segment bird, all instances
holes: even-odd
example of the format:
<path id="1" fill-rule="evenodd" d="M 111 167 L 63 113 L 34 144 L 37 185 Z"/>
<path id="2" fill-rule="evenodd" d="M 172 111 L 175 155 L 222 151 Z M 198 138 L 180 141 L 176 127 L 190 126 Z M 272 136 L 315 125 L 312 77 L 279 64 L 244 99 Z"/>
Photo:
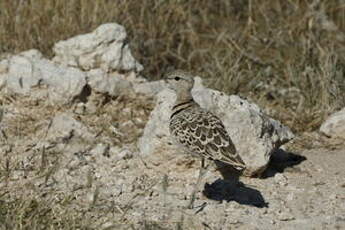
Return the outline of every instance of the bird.
<path id="1" fill-rule="evenodd" d="M 205 159 L 225 163 L 240 171 L 245 169 L 245 163 L 237 152 L 235 147 L 221 120 L 215 115 L 209 111 L 201 107 L 194 99 L 191 93 L 191 91 L 194 85 L 194 76 L 192 73 L 182 70 L 173 70 L 173 71 L 166 73 L 165 80 L 169 89 L 174 91 L 176 94 L 176 99 L 171 112 L 169 126 L 170 135 L 172 136 L 175 143 L 185 149 L 189 153 L 200 158 L 201 158 L 201 165 L 197 182 L 194 188 L 188 207 L 192 209 L 197 189 L 207 167 L 205 164 Z"/>

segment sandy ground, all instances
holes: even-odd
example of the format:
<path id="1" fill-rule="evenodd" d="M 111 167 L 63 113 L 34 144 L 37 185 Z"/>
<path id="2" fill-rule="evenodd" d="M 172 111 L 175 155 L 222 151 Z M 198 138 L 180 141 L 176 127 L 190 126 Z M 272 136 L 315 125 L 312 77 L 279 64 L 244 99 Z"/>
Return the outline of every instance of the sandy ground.
<path id="1" fill-rule="evenodd" d="M 335 148 L 321 148 L 310 142 L 308 148 L 294 148 L 294 143 L 287 149 L 301 149 L 292 153 L 281 150 L 275 153 L 268 168 L 260 178 L 239 177 L 231 169 L 224 167 L 217 171 L 211 163 L 196 193 L 193 209 L 187 209 L 198 176 L 200 161 L 194 158 L 162 149 L 149 156 L 141 156 L 136 147 L 136 141 L 143 128 L 149 113 L 143 103 L 128 108 L 128 101 L 124 100 L 120 103 L 104 106 L 95 114 L 73 114 L 73 108 L 60 108 L 58 112 L 54 110 L 38 110 L 39 105 L 21 102 L 9 104 L 2 122 L 0 149 L 1 166 L 0 171 L 0 206 L 5 207 L 18 199 L 27 200 L 33 199 L 38 204 L 49 204 L 40 218 L 50 215 L 49 221 L 61 221 L 75 216 L 75 223 L 83 222 L 88 228 L 95 229 L 235 229 L 345 229 L 345 147 L 339 145 Z M 49 121 L 56 113 L 68 111 L 75 119 L 86 127 L 92 140 L 85 139 L 85 133 L 72 132 L 59 134 L 53 132 Z M 23 212 L 28 213 L 23 202 L 14 207 L 19 215 Z M 131 116 L 132 123 L 117 120 L 120 112 L 126 119 Z M 12 218 L 4 212 L 0 212 L 0 216 L 4 221 Z M 109 131 L 109 127 L 123 133 L 119 136 Z M 132 140 L 125 144 L 126 135 L 132 135 Z M 35 210 L 29 205 L 29 213 Z M 115 123 L 119 125 L 114 127 L 108 126 Z M 49 136 L 55 137 L 50 141 Z M 122 143 L 121 147 L 116 143 Z"/>
<path id="2" fill-rule="evenodd" d="M 219 173 L 209 169 L 196 198 L 194 209 L 185 209 L 189 202 L 190 195 L 198 174 L 197 163 L 193 164 L 196 168 L 192 167 L 188 169 L 184 167 L 188 161 L 178 163 L 181 167 L 162 165 L 161 172 L 164 167 L 167 176 L 162 178 L 161 186 L 156 186 L 149 195 L 145 196 L 135 202 L 131 210 L 126 214 L 128 220 L 132 220 L 139 216 L 146 216 L 149 220 L 166 223 L 160 226 L 168 226 L 172 227 L 178 223 L 182 229 L 341 229 L 345 228 L 345 175 L 344 170 L 345 150 L 336 150 L 315 149 L 302 152 L 298 155 L 280 151 L 279 158 L 273 159 L 270 167 L 261 178 L 247 178 L 241 177 L 237 185 L 223 180 Z M 142 175 L 152 179 L 163 172 L 153 174 L 148 168 Z"/>

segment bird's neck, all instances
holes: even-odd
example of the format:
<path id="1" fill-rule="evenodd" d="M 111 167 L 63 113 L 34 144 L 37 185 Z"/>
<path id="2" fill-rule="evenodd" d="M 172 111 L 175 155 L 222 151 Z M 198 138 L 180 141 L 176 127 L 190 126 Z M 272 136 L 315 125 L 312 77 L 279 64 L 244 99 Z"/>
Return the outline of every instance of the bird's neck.
<path id="1" fill-rule="evenodd" d="M 178 92 L 174 106 L 172 108 L 172 113 L 170 117 L 170 119 L 172 119 L 179 114 L 187 109 L 191 108 L 196 106 L 196 103 L 193 98 L 190 91 L 184 91 L 182 92 Z"/>
<path id="2" fill-rule="evenodd" d="M 172 113 L 171 118 L 172 118 L 176 115 L 188 108 L 195 106 L 196 103 L 195 102 L 190 92 L 186 93 L 182 93 L 180 92 L 177 96 L 174 106 L 172 108 Z"/>
<path id="3" fill-rule="evenodd" d="M 175 105 L 176 105 L 187 102 L 192 101 L 194 102 L 193 98 L 190 91 L 184 91 L 186 92 L 181 92 L 177 94 L 177 99 L 176 97 Z"/>

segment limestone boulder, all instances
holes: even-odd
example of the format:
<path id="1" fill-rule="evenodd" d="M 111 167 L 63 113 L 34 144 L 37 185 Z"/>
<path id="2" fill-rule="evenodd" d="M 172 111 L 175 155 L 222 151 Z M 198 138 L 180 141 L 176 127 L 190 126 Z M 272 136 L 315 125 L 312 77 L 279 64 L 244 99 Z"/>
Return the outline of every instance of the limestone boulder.
<path id="1" fill-rule="evenodd" d="M 230 96 L 218 91 L 206 88 L 202 86 L 201 79 L 197 77 L 192 93 L 196 102 L 219 117 L 223 122 L 239 153 L 245 162 L 247 167 L 244 175 L 252 176 L 260 174 L 265 170 L 269 162 L 271 156 L 280 146 L 294 138 L 294 135 L 289 128 L 283 125 L 279 122 L 265 115 L 257 105 L 249 102 L 235 95 Z M 140 139 L 138 144 L 141 154 L 148 156 L 154 153 L 168 152 L 173 155 L 180 151 L 173 146 L 169 132 L 169 118 L 171 113 L 171 109 L 176 98 L 175 93 L 167 89 L 165 89 L 157 95 L 157 102 L 155 107 L 145 128 L 143 136 Z"/>
<path id="2" fill-rule="evenodd" d="M 143 82 L 139 82 L 133 85 L 133 88 L 136 93 L 139 93 L 144 94 L 148 96 L 154 96 L 156 95 L 165 88 L 165 84 L 164 81 L 160 80 L 162 81 Z"/>
<path id="3" fill-rule="evenodd" d="M 325 121 L 321 126 L 319 131 L 329 137 L 334 138 L 340 138 L 345 139 L 345 108 L 343 108 L 343 109 L 333 114 L 328 118 Z"/>
<path id="4" fill-rule="evenodd" d="M 81 94 L 87 82 L 85 73 L 76 68 L 70 67 L 63 67 L 58 65 L 47 59 L 43 58 L 42 54 L 37 50 L 29 50 L 13 56 L 8 59 L 3 61 L 3 70 L 0 74 L 1 83 L 6 90 L 10 93 L 15 93 L 27 96 L 35 96 L 42 97 L 46 96 L 52 103 L 66 104 L 71 102 Z"/>
<path id="5" fill-rule="evenodd" d="M 127 35 L 124 27 L 115 23 L 108 23 L 100 26 L 90 33 L 76 36 L 63 41 L 60 41 L 54 45 L 53 50 L 55 54 L 53 61 L 69 66 L 77 67 L 83 70 L 88 70 L 100 68 L 106 72 L 111 71 L 130 71 L 132 70 L 138 72 L 143 69 L 142 65 L 137 62 L 132 55 L 127 42 Z"/>
<path id="6" fill-rule="evenodd" d="M 87 78 L 88 84 L 91 88 L 94 91 L 98 93 L 105 94 L 112 96 L 117 96 L 123 93 L 128 93 L 129 90 L 132 90 L 132 84 L 130 80 L 124 75 L 118 74 L 117 72 L 109 73 L 106 72 L 101 69 L 93 69 L 87 72 Z"/>
<path id="7" fill-rule="evenodd" d="M 75 119 L 73 114 L 65 112 L 66 113 L 60 113 L 55 116 L 52 120 L 47 133 L 46 138 L 48 140 L 56 143 L 60 141 L 67 145 L 67 141 L 74 138 L 74 139 L 78 138 L 86 141 L 91 142 L 94 140 L 94 136 L 89 130 L 82 122 L 78 121 Z"/>

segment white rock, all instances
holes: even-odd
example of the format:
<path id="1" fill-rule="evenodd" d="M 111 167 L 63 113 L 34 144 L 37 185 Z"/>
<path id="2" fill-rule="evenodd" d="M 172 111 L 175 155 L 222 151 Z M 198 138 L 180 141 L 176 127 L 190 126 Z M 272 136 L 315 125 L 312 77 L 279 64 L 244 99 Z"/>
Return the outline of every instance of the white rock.
<path id="1" fill-rule="evenodd" d="M 250 175 L 260 174 L 267 167 L 271 154 L 281 145 L 291 140 L 294 136 L 289 128 L 263 114 L 258 106 L 238 97 L 234 95 L 229 96 L 223 93 L 202 87 L 201 78 L 196 78 L 196 81 L 192 93 L 195 100 L 203 107 L 217 115 L 223 122 L 236 147 L 237 150 L 245 162 L 247 167 L 245 174 Z M 171 141 L 168 125 L 172 106 L 175 100 L 176 96 L 172 91 L 165 89 L 157 95 L 157 103 L 155 108 L 151 114 L 143 134 L 138 143 L 141 153 L 145 155 L 149 155 L 156 152 L 167 151 L 171 151 L 171 154 L 176 154 L 176 150 L 168 146 Z"/>
<path id="2" fill-rule="evenodd" d="M 56 62 L 71 66 L 80 68 L 84 70 L 88 70 L 97 68 L 101 68 L 106 72 L 113 70 L 133 70 L 139 72 L 144 68 L 133 57 L 126 42 L 127 35 L 124 27 L 115 23 L 110 23 L 108 24 L 103 24 L 90 33 L 76 36 L 67 40 L 56 43 L 53 49 L 56 55 L 53 60 Z"/>
<path id="3" fill-rule="evenodd" d="M 327 118 L 325 122 L 321 125 L 320 130 L 323 134 L 332 138 L 341 138 L 345 139 L 345 108 L 343 108 L 343 109 L 333 114 L 328 118 Z"/>
<path id="4" fill-rule="evenodd" d="M 165 84 L 164 81 L 155 81 L 151 82 L 146 82 L 135 84 L 133 86 L 134 91 L 137 93 L 146 94 L 144 95 L 150 96 L 154 96 L 164 89 L 165 88 Z"/>
<path id="5" fill-rule="evenodd" d="M 295 217 L 291 214 L 291 210 L 288 208 L 286 208 L 282 211 L 278 212 L 278 215 L 277 216 L 280 221 L 290 221 L 295 219 Z"/>
<path id="6" fill-rule="evenodd" d="M 117 155 L 117 158 L 119 159 L 128 160 L 126 159 L 131 159 L 133 156 L 133 152 L 128 148 L 122 148 Z"/>
<path id="7" fill-rule="evenodd" d="M 91 141 L 91 143 L 94 139 L 94 135 L 90 133 L 90 132 L 86 126 L 73 118 L 73 114 L 69 113 L 60 113 L 62 114 L 57 114 L 53 119 L 47 134 L 47 139 L 51 141 L 68 140 L 66 139 L 73 138 L 78 138 L 82 139 L 86 141 Z"/>
<path id="8" fill-rule="evenodd" d="M 0 72 L 0 79 L 5 78 L 6 84 L 6 88 L 11 92 L 12 92 L 24 95 L 32 95 L 33 87 L 38 89 L 42 86 L 46 85 L 49 89 L 44 93 L 52 103 L 60 103 L 64 104 L 72 101 L 80 95 L 86 84 L 86 78 L 83 72 L 75 68 L 58 66 L 54 63 L 48 60 L 43 58 L 41 53 L 36 50 L 31 50 L 12 56 L 8 61 L 8 65 L 7 72 L 2 74 Z"/>
<path id="9" fill-rule="evenodd" d="M 111 96 L 117 96 L 121 94 L 121 93 L 128 92 L 128 90 L 132 88 L 132 83 L 122 78 L 122 75 L 116 73 L 112 74 L 107 73 L 101 69 L 92 69 L 94 70 L 90 70 L 87 74 L 88 83 L 92 89 L 93 90 L 100 93 L 105 93 L 110 95 Z"/>
<path id="10" fill-rule="evenodd" d="M 288 185 L 288 181 L 286 177 L 281 173 L 277 173 L 274 177 L 274 181 L 278 184 L 284 186 Z"/>
<path id="11" fill-rule="evenodd" d="M 98 157 L 101 156 L 105 156 L 109 155 L 109 149 L 110 149 L 109 145 L 101 143 L 98 143 L 90 152 L 91 155 L 94 155 Z"/>
<path id="12" fill-rule="evenodd" d="M 52 151 L 54 152 L 63 154 L 60 164 L 67 170 L 60 170 L 58 177 L 62 177 L 72 168 L 79 168 L 80 164 L 87 161 L 87 157 L 91 157 L 95 158 L 99 157 L 102 153 L 106 154 L 107 148 L 101 148 L 106 145 L 99 144 L 97 141 L 94 134 L 90 132 L 89 127 L 74 118 L 72 113 L 58 113 L 52 120 L 48 130 L 42 129 L 38 136 L 45 137 L 38 141 L 36 148 L 40 150 L 43 148 L 48 152 Z"/>
<path id="13" fill-rule="evenodd" d="M 86 114 L 86 110 L 87 108 L 85 103 L 79 102 L 81 103 L 77 103 L 74 107 L 73 111 L 75 114 L 84 115 Z"/>
<path id="14" fill-rule="evenodd" d="M 25 57 L 29 59 L 42 59 L 43 57 L 43 55 L 39 50 L 33 49 L 25 51 L 21 53 L 20 54 L 20 55 Z"/>

